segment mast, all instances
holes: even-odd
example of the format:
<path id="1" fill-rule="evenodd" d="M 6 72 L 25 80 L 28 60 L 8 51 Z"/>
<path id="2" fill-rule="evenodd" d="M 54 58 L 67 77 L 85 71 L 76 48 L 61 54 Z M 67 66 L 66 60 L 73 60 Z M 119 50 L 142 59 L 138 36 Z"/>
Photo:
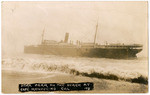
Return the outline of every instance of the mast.
<path id="1" fill-rule="evenodd" d="M 95 34 L 94 41 L 94 45 L 95 45 L 97 32 L 98 28 L 98 20 L 97 22 Z"/>
<path id="2" fill-rule="evenodd" d="M 42 39 L 41 43 L 42 45 L 44 41 L 44 37 L 45 27 L 44 27 L 42 35 Z"/>

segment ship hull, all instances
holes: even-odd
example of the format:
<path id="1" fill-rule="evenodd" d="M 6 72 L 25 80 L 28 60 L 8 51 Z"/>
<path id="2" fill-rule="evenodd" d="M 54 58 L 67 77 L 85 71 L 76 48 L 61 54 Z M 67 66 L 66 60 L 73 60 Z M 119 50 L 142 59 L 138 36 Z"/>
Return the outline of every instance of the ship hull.
<path id="1" fill-rule="evenodd" d="M 123 48 L 117 49 L 119 48 L 73 48 L 67 47 L 69 48 L 55 47 L 39 46 L 25 46 L 24 51 L 24 53 L 36 54 L 40 54 L 55 55 L 71 56 L 76 56 L 91 57 L 106 58 L 116 58 L 120 59 L 124 58 L 124 59 L 128 58 L 126 59 L 131 58 L 135 58 L 137 53 L 141 51 L 143 49 L 135 49 Z"/>

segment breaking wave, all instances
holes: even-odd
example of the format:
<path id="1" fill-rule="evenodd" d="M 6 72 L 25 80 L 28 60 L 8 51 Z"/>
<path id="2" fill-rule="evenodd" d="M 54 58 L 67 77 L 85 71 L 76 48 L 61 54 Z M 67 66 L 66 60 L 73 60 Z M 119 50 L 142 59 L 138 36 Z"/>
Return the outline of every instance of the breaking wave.
<path id="1" fill-rule="evenodd" d="M 65 57 L 47 56 L 49 57 L 37 58 L 27 58 L 23 57 L 9 58 L 2 59 L 2 69 L 6 69 L 29 72 L 35 71 L 40 72 L 47 72 L 45 73 L 54 72 L 67 73 L 69 74 L 78 75 L 95 78 L 105 79 L 126 81 L 134 83 L 137 83 L 148 84 L 148 72 L 145 71 L 148 70 L 145 64 L 147 63 L 147 61 L 143 61 L 131 60 L 130 61 L 126 60 L 122 60 L 106 59 L 88 58 L 77 58 Z M 131 63 L 131 62 L 135 62 L 136 63 Z"/>

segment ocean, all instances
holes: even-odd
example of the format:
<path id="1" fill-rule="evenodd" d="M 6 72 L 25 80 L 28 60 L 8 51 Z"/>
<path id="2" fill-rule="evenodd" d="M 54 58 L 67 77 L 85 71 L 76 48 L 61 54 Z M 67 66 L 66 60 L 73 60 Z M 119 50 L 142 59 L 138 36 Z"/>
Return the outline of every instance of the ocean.
<path id="1" fill-rule="evenodd" d="M 23 72 L 27 72 L 46 73 L 53 73 L 58 74 L 58 73 L 75 75 L 76 76 L 82 76 L 95 78 L 102 79 L 106 79 L 120 81 L 134 82 L 137 83 L 148 84 L 148 59 L 144 57 L 139 57 L 135 59 L 128 59 L 130 60 L 124 59 L 114 59 L 102 58 L 98 58 L 78 57 L 67 57 L 63 56 L 47 55 L 26 54 L 19 54 L 21 55 L 13 56 L 3 56 L 2 61 L 2 70 L 16 71 Z"/>

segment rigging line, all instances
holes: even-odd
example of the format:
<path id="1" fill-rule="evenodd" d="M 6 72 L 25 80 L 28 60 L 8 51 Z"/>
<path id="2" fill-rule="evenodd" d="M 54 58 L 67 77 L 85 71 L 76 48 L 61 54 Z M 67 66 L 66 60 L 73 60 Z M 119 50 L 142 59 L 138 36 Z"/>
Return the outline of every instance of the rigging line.
<path id="1" fill-rule="evenodd" d="M 99 15 L 98 17 L 96 27 L 96 31 L 95 28 L 91 30 L 95 31 L 94 44 L 96 42 L 96 38 L 98 29 L 98 27 Z M 92 34 L 93 36 L 93 32 L 89 32 L 87 33 L 86 34 L 86 35 L 84 34 L 84 38 L 83 36 L 80 40 L 86 39 L 85 38 L 85 37 L 88 38 L 89 40 L 90 37 L 89 36 L 87 37 L 85 36 L 89 35 L 91 35 Z M 90 33 L 91 34 L 89 34 L 89 33 Z"/>
<path id="2" fill-rule="evenodd" d="M 93 33 L 88 31 L 82 34 L 85 35 L 79 40 L 88 39 L 91 37 L 87 35 L 93 35 Z M 92 28 L 92 30 L 93 30 L 93 29 Z"/>
<path id="3" fill-rule="evenodd" d="M 91 30 L 93 31 L 91 32 L 86 33 L 88 32 L 85 33 L 87 34 L 83 33 L 84 34 L 84 38 L 83 36 L 80 40 L 86 39 L 90 39 L 89 38 L 91 39 L 92 42 L 92 39 L 89 37 L 91 36 L 86 36 L 89 35 L 94 35 L 93 32 L 94 30 L 95 32 L 95 28 Z"/>
<path id="4" fill-rule="evenodd" d="M 83 35 L 85 36 L 80 39 L 81 40 L 86 39 L 86 40 L 90 39 L 90 36 L 87 36 L 92 34 L 93 36 L 93 33 L 92 32 L 89 32 Z"/>
<path id="5" fill-rule="evenodd" d="M 85 39 L 89 39 L 91 37 L 87 36 L 93 34 L 92 32 L 88 32 L 88 34 L 86 31 L 86 35 L 84 32 L 84 37 L 81 38 L 81 40 Z"/>
<path id="6" fill-rule="evenodd" d="M 87 33 L 83 33 L 82 31 L 83 36 L 84 35 L 81 39 L 82 40 L 88 37 L 85 37 L 90 34 Z"/>

